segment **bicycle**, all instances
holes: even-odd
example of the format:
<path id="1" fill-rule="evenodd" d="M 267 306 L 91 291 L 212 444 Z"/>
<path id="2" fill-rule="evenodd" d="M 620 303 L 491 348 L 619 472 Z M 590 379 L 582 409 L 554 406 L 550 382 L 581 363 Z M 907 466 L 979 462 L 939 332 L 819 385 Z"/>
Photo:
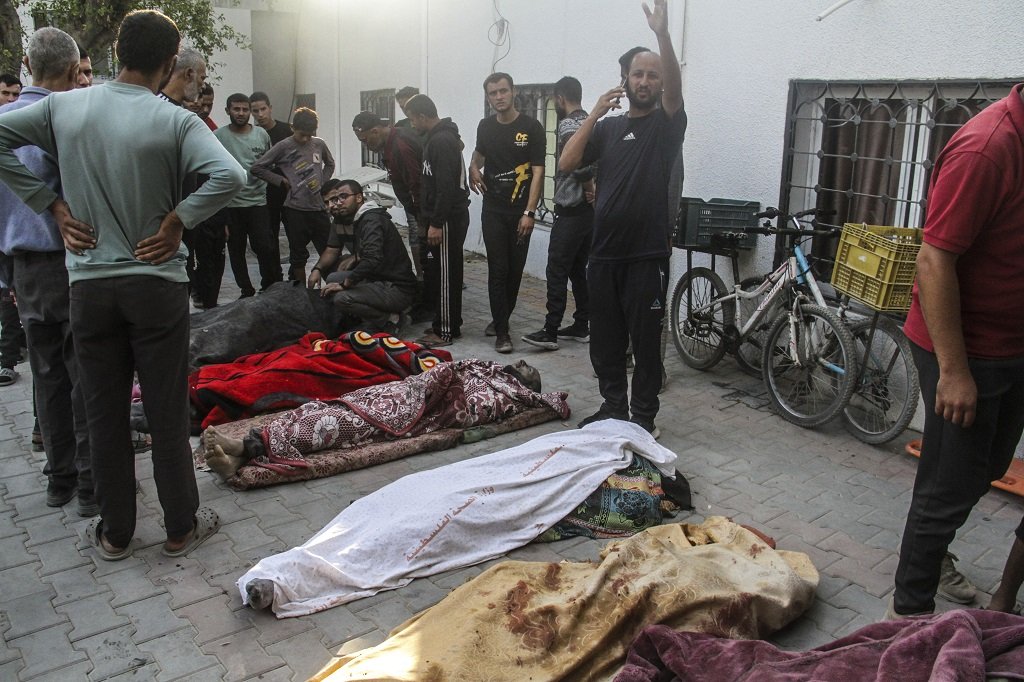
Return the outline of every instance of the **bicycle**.
<path id="1" fill-rule="evenodd" d="M 692 268 L 678 281 L 672 296 L 672 327 L 674 343 L 684 362 L 697 370 L 710 369 L 729 351 L 752 367 L 758 344 L 761 348 L 761 374 L 774 409 L 786 420 L 803 427 L 820 426 L 837 416 L 848 404 L 858 376 L 857 346 L 848 327 L 827 305 L 800 245 L 800 239 L 815 235 L 835 235 L 835 230 L 805 230 L 799 218 L 819 214 L 815 208 L 785 217 L 771 207 L 755 216 L 755 220 L 775 218 L 792 221 L 793 227 L 773 227 L 767 220 L 762 227 L 746 228 L 742 232 L 793 237 L 788 258 L 761 282 L 743 280 L 729 294 L 719 274 L 705 267 Z M 751 312 L 743 319 L 745 303 L 757 300 Z"/>

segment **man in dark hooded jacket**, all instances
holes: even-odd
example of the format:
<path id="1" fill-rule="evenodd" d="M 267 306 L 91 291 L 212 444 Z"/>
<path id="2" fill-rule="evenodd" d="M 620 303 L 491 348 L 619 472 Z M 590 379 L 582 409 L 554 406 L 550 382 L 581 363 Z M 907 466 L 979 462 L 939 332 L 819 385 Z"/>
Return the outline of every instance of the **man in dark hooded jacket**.
<path id="1" fill-rule="evenodd" d="M 401 313 L 411 306 L 416 292 L 417 282 L 408 253 L 396 228 L 385 209 L 373 202 L 365 200 L 362 186 L 354 180 L 343 180 L 337 193 L 333 194 L 329 208 L 337 223 L 353 225 L 353 251 L 356 259 L 349 269 L 332 272 L 341 251 L 336 225 L 330 234 L 326 248 L 313 268 L 307 281 L 308 288 L 322 287 L 320 296 L 331 297 L 339 312 L 362 320 L 367 331 L 385 331 L 394 335 L 398 333 Z"/>
<path id="2" fill-rule="evenodd" d="M 448 346 L 459 336 L 462 322 L 463 248 L 469 225 L 469 193 L 463 151 L 464 146 L 455 123 L 449 118 L 439 119 L 435 105 L 429 97 L 420 93 L 407 101 L 405 111 L 414 128 L 425 134 L 420 206 L 422 223 L 427 227 L 426 233 L 425 290 L 434 296 L 434 322 L 419 341 L 430 346 Z"/>

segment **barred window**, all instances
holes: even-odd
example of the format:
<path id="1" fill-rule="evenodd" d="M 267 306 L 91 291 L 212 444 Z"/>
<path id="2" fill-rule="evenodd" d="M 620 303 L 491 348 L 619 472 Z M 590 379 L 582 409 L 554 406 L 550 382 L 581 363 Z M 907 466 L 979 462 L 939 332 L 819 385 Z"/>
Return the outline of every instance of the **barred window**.
<path id="1" fill-rule="evenodd" d="M 393 124 L 395 120 L 395 95 L 396 91 L 393 87 L 368 91 L 361 91 L 360 96 L 361 111 L 370 111 Z M 361 145 L 361 162 L 363 166 L 371 166 L 379 168 L 384 168 L 379 152 L 370 151 L 365 145 Z"/>
<path id="2" fill-rule="evenodd" d="M 790 81 L 780 209 L 794 212 L 811 207 L 836 211 L 835 216 L 818 222 L 825 226 L 853 222 L 918 228 L 924 224 L 928 184 L 935 159 L 954 133 L 971 117 L 1008 94 L 1014 81 L 902 81 L 890 82 Z M 813 251 L 819 257 L 832 258 L 836 250 L 836 238 L 816 238 Z"/>

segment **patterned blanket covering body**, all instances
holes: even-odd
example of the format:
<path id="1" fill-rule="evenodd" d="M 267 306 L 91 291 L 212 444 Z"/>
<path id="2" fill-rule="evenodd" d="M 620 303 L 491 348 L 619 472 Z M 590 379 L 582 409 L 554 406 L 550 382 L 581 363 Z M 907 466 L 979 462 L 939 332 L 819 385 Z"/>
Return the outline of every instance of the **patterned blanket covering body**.
<path id="1" fill-rule="evenodd" d="M 309 333 L 296 343 L 277 350 L 244 356 L 230 363 L 205 365 L 189 376 L 190 399 L 202 421 L 202 428 L 264 413 L 298 406 L 313 400 L 332 400 L 351 391 L 419 374 L 453 358 L 447 351 L 430 349 L 383 334 L 369 334 L 357 331 L 344 334 L 334 341 L 319 333 Z"/>
<path id="2" fill-rule="evenodd" d="M 764 638 L 795 620 L 812 604 L 819 576 L 806 554 L 773 550 L 755 534 L 721 517 L 711 517 L 701 525 L 673 524 L 659 526 L 605 546 L 600 562 L 560 563 L 507 561 L 498 564 L 448 594 L 442 601 L 394 629 L 382 644 L 336 659 L 311 679 L 324 681 L 369 680 L 476 682 L 483 680 L 538 680 L 571 682 L 609 679 L 622 666 L 630 643 L 645 626 L 660 623 L 676 628 L 734 638 Z M 706 663 L 713 679 L 715 661 Z"/>
<path id="3" fill-rule="evenodd" d="M 502 370 L 502 364 L 471 359 L 439 364 L 431 370 L 402 380 L 358 389 L 331 402 L 317 401 L 309 402 L 269 423 L 263 430 L 263 441 L 271 458 L 299 459 L 308 454 L 332 447 L 350 447 L 366 442 L 417 436 L 444 428 L 466 429 L 502 421 L 528 408 L 547 406 L 563 418 L 569 415 L 564 393 L 539 394 L 527 389 L 516 379 Z"/>
<path id="4" fill-rule="evenodd" d="M 570 416 L 565 392 L 534 393 L 503 371 L 497 363 L 475 360 L 438 364 L 433 370 L 398 381 L 362 389 L 331 403 L 316 401 L 295 409 L 222 425 L 217 428 L 228 437 L 242 438 L 254 430 L 261 432 L 276 457 L 304 461 L 306 467 L 264 467 L 270 460 L 259 457 L 226 481 L 230 487 L 242 490 L 329 476 L 390 461 L 418 453 L 455 447 L 467 434 L 476 434 L 475 440 Z M 205 460 L 201 446 L 194 455 L 197 468 L 206 469 Z"/>

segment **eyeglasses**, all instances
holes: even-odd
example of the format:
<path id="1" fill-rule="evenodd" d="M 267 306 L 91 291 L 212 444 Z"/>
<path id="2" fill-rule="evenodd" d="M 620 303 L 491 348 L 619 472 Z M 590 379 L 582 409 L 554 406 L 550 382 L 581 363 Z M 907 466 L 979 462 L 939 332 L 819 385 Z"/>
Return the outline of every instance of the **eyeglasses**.
<path id="1" fill-rule="evenodd" d="M 343 202 L 349 198 L 358 195 L 354 193 L 340 193 L 326 199 L 326 203 L 330 204 L 333 203 L 339 203 Z"/>

